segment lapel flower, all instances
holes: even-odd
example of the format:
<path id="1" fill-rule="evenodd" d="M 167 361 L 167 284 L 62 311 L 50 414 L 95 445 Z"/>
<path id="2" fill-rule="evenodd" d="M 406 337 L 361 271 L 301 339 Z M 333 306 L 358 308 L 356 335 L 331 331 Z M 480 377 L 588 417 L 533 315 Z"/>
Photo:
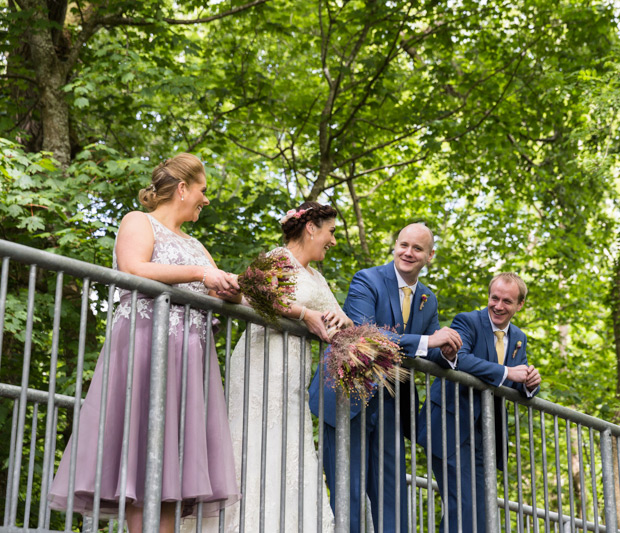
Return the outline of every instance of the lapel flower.
<path id="1" fill-rule="evenodd" d="M 428 299 L 428 295 L 426 294 L 422 294 L 421 299 L 421 301 L 419 309 L 421 311 L 423 308 Z"/>
<path id="2" fill-rule="evenodd" d="M 518 341 L 516 345 L 516 347 L 514 351 L 513 350 L 512 358 L 514 359 L 517 353 L 521 347 L 522 346 L 522 342 L 520 341 Z"/>

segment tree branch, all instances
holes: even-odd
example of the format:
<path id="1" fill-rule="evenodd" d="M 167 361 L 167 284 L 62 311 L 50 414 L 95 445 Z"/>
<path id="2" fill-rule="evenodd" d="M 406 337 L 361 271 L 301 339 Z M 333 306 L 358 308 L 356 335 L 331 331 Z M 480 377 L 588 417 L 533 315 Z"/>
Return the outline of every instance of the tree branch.
<path id="1" fill-rule="evenodd" d="M 225 12 L 220 13 L 207 17 L 192 19 L 184 19 L 164 18 L 160 21 L 171 25 L 187 25 L 207 23 L 220 19 L 245 11 L 254 7 L 268 2 L 270 0 L 255 0 L 247 4 L 233 8 Z M 122 25 L 135 26 L 149 26 L 155 24 L 159 21 L 140 19 L 118 16 L 102 17 L 98 21 L 101 25 L 108 26 L 118 26 Z"/>
<path id="2" fill-rule="evenodd" d="M 10 74 L 6 73 L 8 74 L 0 74 L 0 78 L 21 79 L 29 82 L 36 85 L 37 84 L 37 80 L 29 77 L 27 76 L 15 74 Z"/>

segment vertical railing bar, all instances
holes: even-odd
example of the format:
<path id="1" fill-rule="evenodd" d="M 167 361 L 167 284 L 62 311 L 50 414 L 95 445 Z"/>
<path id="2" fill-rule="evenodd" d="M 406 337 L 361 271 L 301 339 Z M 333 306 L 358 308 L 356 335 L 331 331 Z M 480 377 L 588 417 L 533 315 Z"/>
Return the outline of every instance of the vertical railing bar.
<path id="1" fill-rule="evenodd" d="M 540 414 L 541 434 L 542 452 L 543 484 L 544 498 L 544 515 L 545 533 L 550 533 L 550 518 L 549 495 L 548 470 L 547 448 L 546 437 L 545 412 L 541 410 Z"/>
<path id="2" fill-rule="evenodd" d="M 323 347 L 323 342 L 319 340 L 319 359 L 318 363 L 319 381 L 319 406 L 318 429 L 318 456 L 317 479 L 317 531 L 322 530 L 323 512 L 323 499 L 324 489 L 323 473 L 324 433 L 324 382 Z"/>
<path id="3" fill-rule="evenodd" d="M 471 386 L 468 389 L 469 411 L 469 421 L 470 431 L 469 435 L 470 441 L 470 464 L 471 474 L 470 483 L 472 498 L 472 517 L 473 533 L 477 533 L 477 493 L 476 480 L 477 472 L 476 459 L 475 428 L 474 405 L 474 392 Z M 429 527 L 429 532 L 432 531 Z"/>
<path id="4" fill-rule="evenodd" d="M 615 494 L 615 485 L 613 460 L 612 439 L 610 430 L 606 430 L 600 434 L 601 457 L 602 467 L 603 490 L 605 521 L 606 531 L 617 531 L 616 501 Z"/>
<path id="5" fill-rule="evenodd" d="M 507 413 L 506 398 L 502 396 L 501 400 L 502 448 L 503 474 L 504 506 L 504 517 L 505 533 L 511 533 L 511 526 L 509 502 L 509 482 L 508 459 L 508 454 Z"/>
<path id="6" fill-rule="evenodd" d="M 83 369 L 84 365 L 86 334 L 87 312 L 88 312 L 90 280 L 89 278 L 84 278 L 83 283 L 78 346 L 78 358 L 76 372 L 76 378 L 74 400 L 73 419 L 70 462 L 69 473 L 69 481 L 66 512 L 65 527 L 67 531 L 71 530 L 74 500 L 76 464 L 78 444 L 79 427 L 81 404 Z"/>
<path id="7" fill-rule="evenodd" d="M 454 392 L 455 404 L 454 408 L 455 416 L 455 431 L 456 473 L 457 510 L 457 531 L 462 531 L 463 527 L 462 512 L 462 497 L 461 493 L 462 487 L 461 464 L 460 439 L 460 383 L 454 383 Z"/>
<path id="8" fill-rule="evenodd" d="M 554 430 L 554 445 L 555 449 L 554 454 L 555 459 L 556 475 L 556 485 L 557 495 L 558 509 L 558 513 L 560 520 L 563 515 L 562 508 L 562 488 L 561 465 L 560 453 L 559 440 L 559 429 L 558 416 L 554 414 L 553 418 Z"/>
<path id="9" fill-rule="evenodd" d="M 335 533 L 349 533 L 350 529 L 351 487 L 350 464 L 350 402 L 349 398 L 340 387 L 336 387 L 336 433 L 335 438 L 336 442 L 335 467 Z"/>
<path id="10" fill-rule="evenodd" d="M 57 432 L 56 432 L 58 417 L 58 408 L 54 406 L 53 408 L 52 429 L 52 435 L 51 446 L 50 450 L 49 455 L 52 459 L 55 455 L 56 447 L 56 442 Z M 49 468 L 47 477 L 47 481 L 42 478 L 42 484 L 45 484 L 47 493 L 49 493 L 52 484 L 53 478 L 53 468 Z M 51 513 L 51 509 L 49 505 L 46 505 L 45 520 L 44 519 L 43 529 L 49 529 Z"/>
<path id="11" fill-rule="evenodd" d="M 8 281 L 9 263 L 9 257 L 6 256 L 2 258 L 2 268 L 0 276 L 0 365 L 2 360 L 2 356 L 4 324 L 6 305 Z M 5 512 L 5 518 L 7 515 Z"/>
<path id="12" fill-rule="evenodd" d="M 585 525 L 587 522 L 587 496 L 585 481 L 585 471 L 583 453 L 583 444 L 582 427 L 580 422 L 577 425 L 578 449 L 580 483 L 581 487 L 580 494 L 581 500 L 582 520 Z"/>
<path id="13" fill-rule="evenodd" d="M 48 484 L 44 481 L 48 478 L 50 470 L 53 470 L 53 456 L 50 452 L 52 441 L 54 409 L 54 399 L 56 387 L 56 379 L 59 344 L 59 335 L 62 304 L 63 272 L 57 273 L 54 303 L 54 313 L 52 331 L 52 343 L 50 359 L 48 393 L 46 416 L 46 427 L 45 431 L 41 489 L 41 495 L 39 507 L 38 524 L 39 529 L 44 527 L 46 512 L 48 505 L 47 499 L 48 491 Z M 0 328 L 0 347 L 2 343 L 1 336 L 1 325 Z"/>
<path id="14" fill-rule="evenodd" d="M 259 519 L 259 532 L 263 533 L 265 525 L 265 504 L 266 478 L 267 474 L 266 469 L 267 445 L 268 412 L 269 392 L 269 335 L 270 329 L 264 326 L 264 346 L 263 377 L 262 414 L 261 441 L 260 470 L 261 474 L 260 479 L 260 496 Z"/>
<path id="15" fill-rule="evenodd" d="M 15 445 L 17 432 L 17 428 L 19 408 L 19 399 L 16 399 L 13 403 L 13 412 L 11 426 L 11 434 L 9 456 L 9 460 L 7 476 L 7 485 L 5 502 L 4 523 L 4 527 L 8 526 L 13 488 L 13 473 L 15 466 Z"/>
<path id="16" fill-rule="evenodd" d="M 248 435 L 249 404 L 250 368 L 251 339 L 252 331 L 252 322 L 246 322 L 245 337 L 244 367 L 243 400 L 242 431 L 241 475 L 241 493 L 245 495 L 247 484 L 247 470 L 248 466 L 247 459 Z M 244 533 L 245 529 L 245 521 L 246 499 L 241 497 L 240 508 L 240 514 L 239 533 Z"/>
<path id="17" fill-rule="evenodd" d="M 227 317 L 226 324 L 226 330 L 225 353 L 225 381 L 224 388 L 226 404 L 228 410 L 229 410 L 230 374 L 230 368 L 232 328 L 232 321 L 231 317 Z"/>
<path id="18" fill-rule="evenodd" d="M 497 475 L 496 470 L 497 460 L 496 456 L 495 435 L 494 396 L 491 390 L 487 389 L 481 392 L 481 415 L 483 442 L 484 474 L 485 476 L 485 501 L 486 529 L 490 532 L 494 530 L 497 526 L 499 518 L 497 502 Z"/>
<path id="19" fill-rule="evenodd" d="M 595 457 L 593 437 L 593 431 L 592 427 L 589 427 L 590 460 L 591 483 L 592 489 L 593 509 L 593 513 L 594 531 L 597 533 L 599 532 L 598 508 L 598 495 L 596 479 L 596 472 Z"/>
<path id="20" fill-rule="evenodd" d="M 24 523 L 23 521 L 24 528 L 28 528 L 30 520 L 30 513 L 32 498 L 32 490 L 34 473 L 34 469 L 36 449 L 37 428 L 38 426 L 38 411 L 39 403 L 34 401 L 33 408 L 31 430 L 31 434 L 29 455 L 26 498 L 24 514 Z"/>
<path id="21" fill-rule="evenodd" d="M 159 529 L 161 506 L 164 433 L 165 424 L 166 390 L 169 326 L 170 298 L 168 294 L 164 293 L 154 299 L 153 317 L 149 409 L 149 415 L 147 439 L 147 452 L 145 486 L 145 495 L 143 517 L 143 533 L 150 533 Z"/>
<path id="22" fill-rule="evenodd" d="M 528 406 L 528 432 L 529 440 L 531 487 L 532 508 L 534 511 L 532 519 L 533 531 L 537 533 L 539 532 L 538 520 L 536 512 L 537 506 L 536 468 L 535 454 L 534 433 L 533 414 L 533 410 L 531 406 Z"/>
<path id="23" fill-rule="evenodd" d="M 211 373 L 211 354 L 213 346 L 213 312 L 209 310 L 206 316 L 206 333 L 203 357 L 203 371 L 204 413 L 204 427 L 208 429 L 209 413 L 208 405 L 209 403 L 210 379 Z M 198 533 L 202 531 L 203 508 L 203 502 L 200 502 L 197 507 L 197 519 L 196 530 Z M 225 516 L 225 509 L 221 509 L 219 515 L 219 532 L 223 531 Z M 227 334 L 226 343 L 230 344 L 229 340 L 230 328 L 227 328 Z"/>
<path id="24" fill-rule="evenodd" d="M 444 531 L 450 531 L 449 493 L 448 484 L 448 473 L 447 450 L 447 435 L 446 400 L 446 380 L 442 376 L 441 381 L 441 435 L 442 457 L 442 475 L 443 491 L 442 498 L 444 511 L 443 515 Z M 427 403 L 430 409 L 430 402 Z"/>
<path id="25" fill-rule="evenodd" d="M 420 533 L 424 533 L 424 524 L 423 513 L 424 507 L 423 502 L 422 487 L 420 487 L 418 496 L 420 497 L 418 499 L 419 503 L 419 529 Z M 430 499 L 428 496 L 427 494 L 427 498 Z M 417 490 L 417 486 L 416 484 L 416 488 Z"/>
<path id="26" fill-rule="evenodd" d="M 518 533 L 523 533 L 524 529 L 523 496 L 522 471 L 521 450 L 521 429 L 519 409 L 519 404 L 513 401 L 515 417 L 515 429 L 517 469 L 518 500 L 517 529 Z"/>
<path id="27" fill-rule="evenodd" d="M 366 477 L 367 473 L 366 464 L 366 425 L 367 421 L 366 414 L 366 405 L 362 404 L 360 415 L 360 478 L 359 494 L 360 508 L 360 531 L 366 531 L 366 504 L 367 500 L 366 493 Z"/>
<path id="28" fill-rule="evenodd" d="M 184 317 L 181 374 L 181 399 L 179 425 L 178 429 L 179 433 L 179 447 L 178 451 L 179 465 L 179 476 L 180 500 L 176 502 L 175 509 L 175 524 L 174 528 L 175 532 L 179 531 L 181 523 L 181 519 L 183 492 L 183 481 L 184 459 L 187 400 L 187 380 L 188 368 L 189 338 L 191 323 L 190 319 L 191 313 L 190 305 L 186 304 L 184 307 Z"/>
<path id="29" fill-rule="evenodd" d="M 425 398 L 426 410 L 425 414 L 426 418 L 427 438 L 427 463 L 426 467 L 427 485 L 427 496 L 428 500 L 427 511 L 428 531 L 430 532 L 435 529 L 434 522 L 434 516 L 435 512 L 434 507 L 434 497 L 432 485 L 433 474 L 432 473 L 432 458 L 433 454 L 432 449 L 432 434 L 431 411 L 430 378 L 430 374 L 426 373 L 425 376 Z"/>
<path id="30" fill-rule="evenodd" d="M 107 315 L 106 318 L 106 328 L 105 343 L 103 349 L 102 385 L 101 394 L 101 400 L 99 416 L 97 445 L 96 454 L 95 481 L 92 515 L 93 526 L 95 530 L 98 530 L 100 507 L 101 486 L 103 462 L 103 448 L 105 432 L 105 426 L 107 410 L 108 387 L 111 345 L 111 333 L 112 329 L 115 285 L 111 284 L 109 287 Z"/>
<path id="31" fill-rule="evenodd" d="M 15 444 L 15 454 L 12 487 L 11 504 L 11 509 L 9 521 L 9 525 L 16 525 L 16 521 L 21 470 L 27 401 L 27 391 L 29 379 L 30 362 L 31 356 L 34 315 L 34 307 L 36 284 L 36 277 L 37 267 L 31 264 L 29 275 L 27 313 L 23 361 L 18 421 L 17 436 Z"/>
<path id="32" fill-rule="evenodd" d="M 409 529 L 414 532 L 417 520 L 416 511 L 417 513 L 417 488 L 416 483 L 417 461 L 416 439 L 417 431 L 415 403 L 415 393 L 409 393 L 409 418 L 411 422 L 411 439 L 410 443 L 412 488 L 411 495 L 411 519 L 409 523 Z M 415 371 L 411 368 L 409 378 L 411 387 L 415 389 Z"/>
<path id="33" fill-rule="evenodd" d="M 298 529 L 299 533 L 303 533 L 304 503 L 304 492 L 303 488 L 304 476 L 304 430 L 306 402 L 305 368 L 306 364 L 306 336 L 299 338 L 300 346 L 300 366 L 299 377 L 300 381 L 299 400 L 299 429 L 298 433 L 299 437 L 298 450 L 299 453 L 298 458 Z"/>
<path id="34" fill-rule="evenodd" d="M 282 407 L 282 426 L 281 449 L 281 463 L 280 486 L 280 531 L 286 531 L 285 526 L 286 494 L 287 442 L 288 416 L 288 348 L 289 336 L 287 331 L 283 331 L 283 342 L 282 391 L 283 404 Z"/>
<path id="35" fill-rule="evenodd" d="M 569 496 L 570 510 L 571 532 L 575 532 L 575 512 L 574 491 L 572 473 L 572 445 L 571 426 L 570 421 L 566 418 L 566 429 L 567 451 L 568 478 L 569 482 Z"/>
<path id="36" fill-rule="evenodd" d="M 401 533 L 401 514 L 400 510 L 401 506 L 400 467 L 400 455 L 401 451 L 400 446 L 401 434 L 400 436 L 401 428 L 400 395 L 401 395 L 400 378 L 401 367 L 396 367 L 396 377 L 394 386 L 395 422 L 394 427 L 395 435 L 395 448 L 394 452 L 395 462 L 394 468 L 395 473 L 394 477 L 395 481 L 395 500 L 392 505 L 395 505 L 395 533 Z"/>
<path id="37" fill-rule="evenodd" d="M 128 469 L 129 439 L 132 400 L 133 382 L 133 374 L 135 355 L 135 345 L 137 318 L 137 298 L 138 292 L 134 289 L 131 293 L 131 301 L 129 331 L 129 339 L 127 369 L 127 378 L 125 390 L 125 400 L 123 424 L 123 431 L 121 453 L 120 478 L 120 488 L 118 508 L 119 508 L 118 518 L 119 530 L 123 530 L 126 513 L 126 493 Z"/>
<path id="38" fill-rule="evenodd" d="M 379 384 L 377 392 L 379 403 L 379 479 L 378 508 L 378 528 L 377 533 L 384 533 L 384 494 L 385 472 L 385 416 L 384 393 L 384 388 L 383 384 Z"/>

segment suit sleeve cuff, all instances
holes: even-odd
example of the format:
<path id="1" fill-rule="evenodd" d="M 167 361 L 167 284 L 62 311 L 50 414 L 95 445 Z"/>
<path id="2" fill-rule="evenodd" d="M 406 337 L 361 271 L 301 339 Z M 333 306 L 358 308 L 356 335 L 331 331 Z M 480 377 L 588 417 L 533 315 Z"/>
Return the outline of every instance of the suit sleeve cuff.
<path id="1" fill-rule="evenodd" d="M 508 372 L 508 368 L 506 367 L 504 367 L 504 375 L 501 381 L 498 385 L 498 386 L 502 386 L 505 381 L 507 377 Z"/>
<path id="2" fill-rule="evenodd" d="M 458 360 L 458 352 L 455 356 L 454 360 L 450 360 L 445 357 L 442 352 L 442 357 L 449 365 L 452 370 L 455 370 L 457 366 Z"/>
<path id="3" fill-rule="evenodd" d="M 418 347 L 415 354 L 417 356 L 426 357 L 428 354 L 428 335 L 421 335 L 420 338 L 419 342 Z"/>

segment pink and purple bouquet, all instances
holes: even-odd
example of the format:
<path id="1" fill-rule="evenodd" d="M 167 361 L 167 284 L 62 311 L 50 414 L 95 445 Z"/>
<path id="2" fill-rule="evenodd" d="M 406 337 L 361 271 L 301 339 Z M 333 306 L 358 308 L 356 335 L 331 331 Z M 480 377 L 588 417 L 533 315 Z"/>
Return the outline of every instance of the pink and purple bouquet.
<path id="1" fill-rule="evenodd" d="M 368 323 L 340 330 L 332 338 L 330 351 L 326 355 L 326 380 L 332 383 L 334 388 L 340 387 L 349 397 L 353 397 L 367 404 L 376 385 L 383 384 L 393 397 L 394 393 L 392 383 L 397 379 L 403 382 L 408 374 L 407 370 L 400 368 L 400 364 L 402 360 L 400 346 L 388 338 L 377 326 Z"/>
<path id="2" fill-rule="evenodd" d="M 238 281 L 242 293 L 259 315 L 271 323 L 276 323 L 278 318 L 279 314 L 290 307 L 290 297 L 295 293 L 295 277 L 297 269 L 285 252 L 276 252 L 270 255 L 262 253 L 250 264 L 244 273 L 239 276 Z"/>

